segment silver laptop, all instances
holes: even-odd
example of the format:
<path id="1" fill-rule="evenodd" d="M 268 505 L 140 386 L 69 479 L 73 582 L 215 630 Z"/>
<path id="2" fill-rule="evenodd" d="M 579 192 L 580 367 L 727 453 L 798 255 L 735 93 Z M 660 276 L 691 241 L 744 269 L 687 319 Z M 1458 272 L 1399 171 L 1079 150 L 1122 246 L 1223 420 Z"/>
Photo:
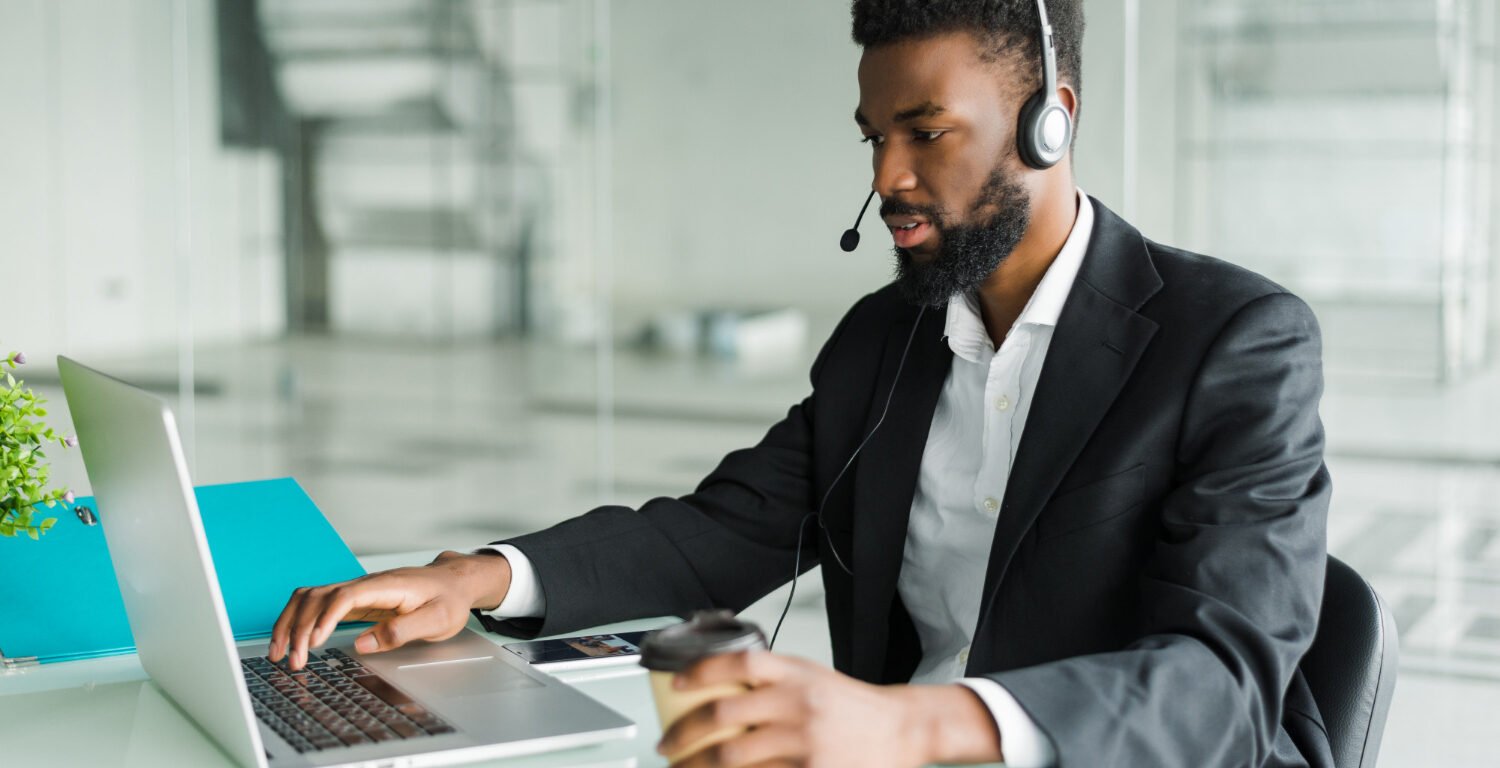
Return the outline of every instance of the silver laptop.
<path id="1" fill-rule="evenodd" d="M 265 659 L 266 643 L 235 645 L 172 412 L 162 400 L 67 358 L 58 357 L 60 373 L 91 483 L 101 508 L 100 518 L 142 665 L 159 687 L 239 764 L 264 768 L 363 765 L 440 765 L 579 746 L 634 735 L 634 723 L 587 696 L 535 670 L 469 629 L 450 640 L 364 656 L 351 646 L 358 630 L 342 630 L 309 656 L 308 668 L 295 674 Z M 275 568 L 275 552 L 267 552 L 267 568 Z"/>

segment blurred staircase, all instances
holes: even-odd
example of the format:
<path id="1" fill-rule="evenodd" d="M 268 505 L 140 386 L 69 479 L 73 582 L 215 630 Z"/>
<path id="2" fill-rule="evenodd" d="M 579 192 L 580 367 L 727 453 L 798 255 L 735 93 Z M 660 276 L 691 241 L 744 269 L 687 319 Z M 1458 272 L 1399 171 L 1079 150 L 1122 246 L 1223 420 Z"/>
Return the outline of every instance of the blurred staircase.
<path id="1" fill-rule="evenodd" d="M 306 151 L 304 216 L 321 234 L 303 256 L 324 285 L 326 330 L 342 334 L 447 339 L 525 332 L 530 322 L 531 270 L 547 246 L 538 222 L 549 213 L 549 168 L 522 149 L 514 104 L 514 68 L 504 44 L 514 37 L 514 0 L 259 0 L 259 20 L 283 98 L 302 127 Z"/>

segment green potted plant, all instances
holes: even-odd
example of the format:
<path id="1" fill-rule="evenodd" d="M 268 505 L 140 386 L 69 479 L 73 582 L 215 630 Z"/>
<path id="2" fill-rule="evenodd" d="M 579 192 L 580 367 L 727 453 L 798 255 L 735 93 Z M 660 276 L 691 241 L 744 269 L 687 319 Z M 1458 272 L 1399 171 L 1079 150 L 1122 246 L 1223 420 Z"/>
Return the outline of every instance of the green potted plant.
<path id="1" fill-rule="evenodd" d="M 11 537 L 25 534 L 35 541 L 55 524 L 56 517 L 37 518 L 37 509 L 43 506 L 51 509 L 60 501 L 70 505 L 75 497 L 66 489 L 49 489 L 49 467 L 44 461 L 43 445 L 53 442 L 67 449 L 78 445 L 75 437 L 60 437 L 40 420 L 46 417 L 45 400 L 37 397 L 23 382 L 14 378 L 13 371 L 27 361 L 21 352 L 12 352 L 0 361 L 4 376 L 0 389 L 0 536 Z"/>

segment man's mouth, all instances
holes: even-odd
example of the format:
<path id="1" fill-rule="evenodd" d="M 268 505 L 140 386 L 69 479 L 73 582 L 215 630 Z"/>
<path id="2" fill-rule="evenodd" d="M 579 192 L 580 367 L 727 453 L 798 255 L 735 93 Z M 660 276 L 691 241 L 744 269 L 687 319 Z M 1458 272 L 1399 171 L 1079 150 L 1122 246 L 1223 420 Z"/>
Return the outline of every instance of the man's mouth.
<path id="1" fill-rule="evenodd" d="M 932 233 L 933 227 L 930 222 L 920 217 L 904 216 L 892 216 L 885 219 L 887 226 L 891 232 L 896 246 L 905 249 L 910 249 L 919 245 L 926 241 Z"/>

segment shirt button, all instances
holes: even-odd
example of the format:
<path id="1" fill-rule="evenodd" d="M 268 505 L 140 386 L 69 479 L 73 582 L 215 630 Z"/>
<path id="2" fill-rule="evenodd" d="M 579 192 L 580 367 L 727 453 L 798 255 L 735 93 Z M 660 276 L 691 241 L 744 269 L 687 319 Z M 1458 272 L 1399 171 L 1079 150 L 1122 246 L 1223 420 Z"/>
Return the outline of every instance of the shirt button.
<path id="1" fill-rule="evenodd" d="M 961 665 L 967 665 L 970 652 L 967 646 L 958 653 L 958 660 Z"/>
<path id="2" fill-rule="evenodd" d="M 998 511 L 999 505 L 998 501 L 992 497 L 988 497 L 983 500 L 983 505 L 986 510 L 992 513 Z"/>
<path id="3" fill-rule="evenodd" d="M 1002 395 L 994 400 L 994 406 L 997 411 L 1004 411 L 1008 409 L 1010 405 L 1010 401 L 1006 395 Z"/>

